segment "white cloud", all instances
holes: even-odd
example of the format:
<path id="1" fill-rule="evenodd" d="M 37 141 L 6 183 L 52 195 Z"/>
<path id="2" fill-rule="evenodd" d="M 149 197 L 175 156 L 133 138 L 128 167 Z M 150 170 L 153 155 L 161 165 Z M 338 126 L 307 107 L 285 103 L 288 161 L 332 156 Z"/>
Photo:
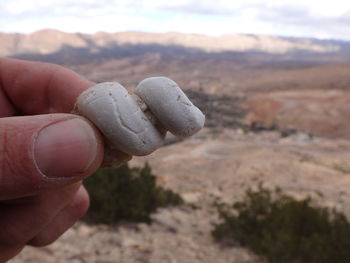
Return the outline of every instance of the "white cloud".
<path id="1" fill-rule="evenodd" d="M 335 38 L 350 38 L 350 2 L 342 0 L 323 1 L 317 0 L 222 0 L 180 0 L 174 1 L 152 0 L 21 0 L 0 0 L 0 31 L 13 32 L 30 32 L 44 28 L 53 28 L 71 32 L 85 32 L 90 33 L 98 31 L 107 31 L 111 32 L 131 30 L 151 31 L 156 32 L 176 31 L 190 33 L 198 33 L 215 35 L 233 33 L 246 33 L 319 37 L 323 36 Z"/>

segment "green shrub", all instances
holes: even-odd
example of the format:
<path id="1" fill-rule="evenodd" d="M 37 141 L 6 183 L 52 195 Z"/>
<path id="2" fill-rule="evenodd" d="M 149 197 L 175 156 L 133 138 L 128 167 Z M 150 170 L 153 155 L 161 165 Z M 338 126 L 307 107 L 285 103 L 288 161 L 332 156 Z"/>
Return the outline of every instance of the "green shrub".
<path id="1" fill-rule="evenodd" d="M 223 222 L 215 228 L 212 233 L 215 239 L 221 241 L 232 241 L 244 246 L 248 247 L 258 254 L 265 256 L 268 261 L 272 263 L 299 263 L 303 262 L 314 263 L 346 263 L 350 262 L 350 225 L 344 214 L 329 209 L 311 206 L 311 202 L 310 198 L 298 201 L 289 196 L 282 194 L 280 190 L 270 191 L 260 186 L 258 191 L 247 190 L 246 195 L 243 201 L 236 202 L 230 207 L 226 207 L 222 204 L 218 205 L 219 214 Z"/>
<path id="2" fill-rule="evenodd" d="M 126 165 L 118 168 L 106 168 L 98 170 L 97 172 L 86 180 L 84 184 L 88 191 L 90 196 L 90 208 L 86 217 L 87 221 L 94 223 L 101 223 L 112 224 L 120 221 L 151 222 L 150 214 L 156 211 L 157 207 L 162 207 L 170 205 L 178 205 L 183 202 L 180 196 L 172 191 L 168 190 L 156 185 L 156 177 L 152 174 L 150 166 L 147 164 L 142 168 L 130 168 Z"/>

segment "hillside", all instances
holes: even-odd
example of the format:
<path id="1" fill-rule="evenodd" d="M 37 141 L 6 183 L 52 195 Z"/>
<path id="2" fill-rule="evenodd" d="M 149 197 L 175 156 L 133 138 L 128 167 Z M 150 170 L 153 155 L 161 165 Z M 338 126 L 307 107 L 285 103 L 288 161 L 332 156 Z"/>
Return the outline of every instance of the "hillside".
<path id="1" fill-rule="evenodd" d="M 197 101 L 209 117 L 207 122 L 212 127 L 217 123 L 235 127 L 239 124 L 267 129 L 298 130 L 319 136 L 349 138 L 350 125 L 348 123 L 347 104 L 349 100 L 350 70 L 350 43 L 340 41 L 273 37 L 266 36 L 238 35 L 215 37 L 174 33 L 161 34 L 134 32 L 127 32 L 111 34 L 100 32 L 92 35 L 84 34 L 70 34 L 54 30 L 43 30 L 28 35 L 18 34 L 0 34 L 0 54 L 13 57 L 57 63 L 67 66 L 95 82 L 117 81 L 128 87 L 136 86 L 138 82 L 147 77 L 163 75 L 173 79 L 186 89 L 197 92 Z M 228 99 L 222 98 L 220 103 L 214 102 L 218 97 L 227 95 Z M 309 101 L 307 109 L 305 105 L 304 101 Z"/>
<path id="2" fill-rule="evenodd" d="M 39 249 L 29 247 L 11 263 L 49 262 L 131 262 L 209 262 L 261 263 L 263 261 L 246 249 L 237 246 L 230 248 L 215 244 L 209 232 L 218 221 L 213 203 L 218 200 L 228 202 L 241 199 L 246 188 L 255 187 L 261 182 L 268 187 L 277 186 L 299 199 L 311 195 L 317 204 L 343 211 L 349 218 L 350 186 L 350 167 L 348 163 L 350 150 L 350 43 L 330 40 L 300 39 L 246 35 L 214 37 L 173 33 L 159 34 L 132 32 L 109 34 L 100 32 L 93 35 L 69 34 L 52 30 L 44 30 L 29 35 L 15 34 L 0 34 L 0 55 L 56 63 L 68 67 L 95 82 L 117 81 L 131 89 L 146 77 L 163 75 L 172 78 L 182 86 L 188 95 L 206 114 L 206 127 L 198 134 L 188 140 L 179 140 L 169 136 L 166 145 L 148 157 L 136 157 L 130 162 L 130 166 L 142 166 L 146 161 L 150 163 L 159 183 L 179 193 L 188 204 L 182 207 L 162 209 L 153 215 L 154 224 L 124 224 L 114 227 L 102 225 L 91 226 L 81 222 L 51 246 Z"/>
<path id="3" fill-rule="evenodd" d="M 48 54 L 57 52 L 66 46 L 74 48 L 85 48 L 91 52 L 97 52 L 102 48 L 110 46 L 135 45 L 148 45 L 153 44 L 165 46 L 179 46 L 196 49 L 208 52 L 222 52 L 226 51 L 245 52 L 249 51 L 264 52 L 274 54 L 283 54 L 295 51 L 300 51 L 320 53 L 333 53 L 341 51 L 342 47 L 338 44 L 327 41 L 322 42 L 310 39 L 296 39 L 267 36 L 245 35 L 241 34 L 233 35 L 227 35 L 216 37 L 211 37 L 202 35 L 175 33 L 169 33 L 163 34 L 136 32 L 109 33 L 99 32 L 92 35 L 78 33 L 74 34 L 70 34 L 55 30 L 40 30 L 29 35 L 19 34 L 0 34 L 0 40 L 2 44 L 0 50 L 0 56 L 11 56 L 19 54 Z"/>
<path id="4" fill-rule="evenodd" d="M 310 137 L 300 133 L 282 139 L 277 132 L 249 133 L 245 134 L 241 131 L 224 130 L 218 135 L 213 135 L 209 130 L 203 130 L 200 134 L 186 141 L 164 147 L 148 157 L 136 158 L 130 164 L 140 166 L 147 160 L 154 169 L 160 183 L 181 194 L 188 204 L 182 207 L 162 209 L 153 215 L 154 221 L 151 225 L 143 224 L 123 224 L 112 228 L 104 225 L 90 226 L 83 223 L 78 224 L 55 243 L 47 247 L 38 249 L 29 247 L 12 263 L 34 263 L 38 262 L 59 263 L 68 261 L 94 263 L 105 262 L 142 263 L 180 262 L 189 263 L 225 263 L 229 262 L 244 263 L 264 263 L 248 250 L 238 246 L 232 247 L 221 246 L 213 241 L 210 232 L 218 221 L 217 215 L 213 203 L 218 199 L 227 202 L 241 199 L 245 190 L 250 187 L 256 187 L 259 182 L 263 182 L 266 187 L 278 186 L 283 190 L 299 199 L 310 196 L 320 205 L 344 211 L 349 216 L 350 189 L 349 164 L 350 142 L 342 140 L 330 140 Z"/>

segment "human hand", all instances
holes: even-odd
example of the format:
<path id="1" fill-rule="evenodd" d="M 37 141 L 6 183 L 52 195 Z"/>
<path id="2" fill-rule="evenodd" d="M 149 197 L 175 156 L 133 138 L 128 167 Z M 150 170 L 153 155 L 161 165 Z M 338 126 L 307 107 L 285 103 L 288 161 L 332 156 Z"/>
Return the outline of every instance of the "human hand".
<path id="1" fill-rule="evenodd" d="M 95 171 L 101 164 L 103 157 L 103 145 L 102 138 L 98 131 L 85 119 L 68 113 L 73 109 L 75 101 L 79 94 L 93 84 L 67 69 L 51 64 L 0 58 L 0 213 L 0 262 L 4 262 L 19 253 L 25 245 L 41 246 L 46 245 L 54 241 L 80 218 L 86 212 L 89 202 L 88 196 L 80 181 Z"/>

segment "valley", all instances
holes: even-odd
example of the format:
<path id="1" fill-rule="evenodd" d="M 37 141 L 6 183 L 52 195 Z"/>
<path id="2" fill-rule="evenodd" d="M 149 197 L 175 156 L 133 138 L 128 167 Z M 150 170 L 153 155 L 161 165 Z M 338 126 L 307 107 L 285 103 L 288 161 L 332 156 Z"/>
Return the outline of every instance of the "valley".
<path id="1" fill-rule="evenodd" d="M 36 249 L 28 247 L 12 263 L 59 262 L 181 262 L 185 263 L 214 262 L 232 262 L 243 263 L 263 261 L 248 250 L 239 246 L 231 248 L 221 246 L 214 242 L 210 233 L 218 218 L 213 204 L 217 199 L 229 203 L 241 199 L 247 188 L 256 188 L 259 183 L 271 189 L 277 187 L 299 199 L 311 196 L 317 204 L 342 211 L 350 217 L 350 54 L 350 43 L 330 40 L 300 39 L 246 35 L 224 36 L 218 39 L 197 35 L 185 35 L 174 33 L 162 35 L 133 32 L 110 34 L 100 32 L 94 35 L 70 34 L 57 31 L 46 30 L 27 35 L 0 34 L 2 56 L 58 63 L 95 82 L 117 81 L 129 88 L 135 87 L 142 79 L 152 76 L 167 76 L 176 81 L 193 101 L 206 115 L 206 128 L 188 140 L 178 140 L 169 135 L 164 147 L 147 157 L 134 157 L 129 166 L 141 166 L 148 161 L 157 177 L 158 183 L 178 192 L 187 203 L 183 207 L 163 209 L 154 214 L 154 224 L 128 224 L 112 227 L 102 225 L 92 226 L 80 222 L 55 243 L 46 248 Z"/>

